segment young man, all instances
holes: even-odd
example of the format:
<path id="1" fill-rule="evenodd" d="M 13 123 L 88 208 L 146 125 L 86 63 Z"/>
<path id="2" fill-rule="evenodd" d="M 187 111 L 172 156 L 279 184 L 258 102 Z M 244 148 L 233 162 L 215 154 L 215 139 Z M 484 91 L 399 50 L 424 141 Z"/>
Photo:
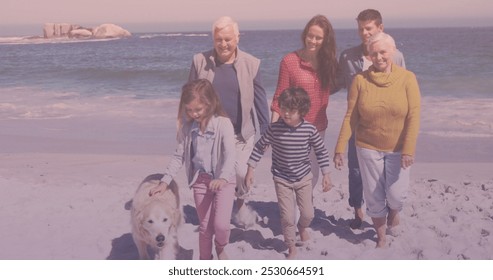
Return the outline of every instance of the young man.
<path id="1" fill-rule="evenodd" d="M 376 33 L 383 32 L 384 28 L 382 17 L 379 11 L 372 9 L 366 9 L 359 13 L 357 20 L 359 36 L 361 40 L 361 44 L 343 51 L 340 56 L 337 74 L 338 87 L 349 89 L 354 77 L 358 74 L 368 69 L 372 64 L 366 45 L 370 37 Z M 348 176 L 349 182 L 349 205 L 354 208 L 355 214 L 355 219 L 350 224 L 351 229 L 357 229 L 361 227 L 363 219 L 363 215 L 362 206 L 364 202 L 363 197 L 363 190 L 360 172 L 356 151 L 354 134 L 349 140 L 348 149 L 348 162 L 349 172 Z M 393 58 L 394 63 L 400 66 L 405 67 L 404 57 L 400 51 L 397 49 Z"/>

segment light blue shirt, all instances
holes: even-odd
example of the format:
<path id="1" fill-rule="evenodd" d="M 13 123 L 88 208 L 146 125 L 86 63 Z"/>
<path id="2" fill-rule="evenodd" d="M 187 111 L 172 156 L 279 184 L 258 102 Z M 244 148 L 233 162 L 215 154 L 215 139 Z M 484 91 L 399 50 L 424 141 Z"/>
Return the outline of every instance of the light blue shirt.
<path id="1" fill-rule="evenodd" d="M 215 139 L 215 133 L 209 124 L 204 132 L 201 131 L 198 123 L 194 122 L 192 126 L 191 132 L 192 142 L 192 154 L 191 152 L 192 159 L 192 163 L 193 173 L 196 173 L 198 171 L 204 172 L 212 174 L 212 151 Z"/>

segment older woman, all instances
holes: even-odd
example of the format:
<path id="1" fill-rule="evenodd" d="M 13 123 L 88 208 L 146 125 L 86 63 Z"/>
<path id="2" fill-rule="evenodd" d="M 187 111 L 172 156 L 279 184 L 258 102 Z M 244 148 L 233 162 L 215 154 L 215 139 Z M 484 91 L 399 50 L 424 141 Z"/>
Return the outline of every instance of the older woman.
<path id="1" fill-rule="evenodd" d="M 357 155 L 360 166 L 363 183 L 364 196 L 367 203 L 367 213 L 372 219 L 377 235 L 377 247 L 384 247 L 386 243 L 386 227 L 392 228 L 399 224 L 399 213 L 402 209 L 409 183 L 410 166 L 414 163 L 415 151 L 419 127 L 420 109 L 420 91 L 415 75 L 411 72 L 393 63 L 392 58 L 396 50 L 395 42 L 391 36 L 382 32 L 372 36 L 367 45 L 370 57 L 373 64 L 368 70 L 357 75 L 352 83 L 348 96 L 348 106 L 335 149 L 334 161 L 336 169 L 340 169 L 343 165 L 343 154 L 351 134 L 355 132 Z"/>

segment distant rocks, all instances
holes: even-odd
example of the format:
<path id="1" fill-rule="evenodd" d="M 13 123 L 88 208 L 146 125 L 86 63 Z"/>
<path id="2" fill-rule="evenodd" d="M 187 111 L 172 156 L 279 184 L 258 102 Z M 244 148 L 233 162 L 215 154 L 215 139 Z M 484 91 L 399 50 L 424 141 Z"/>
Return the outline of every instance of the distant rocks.
<path id="1" fill-rule="evenodd" d="M 119 26 L 112 24 L 103 24 L 93 29 L 93 36 L 96 38 L 116 38 L 127 37 L 132 36 L 130 32 L 124 29 Z"/>
<path id="2" fill-rule="evenodd" d="M 82 28 L 78 28 L 80 29 L 74 29 L 69 32 L 68 35 L 69 38 L 89 38 L 93 37 L 93 33 L 91 30 Z"/>
<path id="3" fill-rule="evenodd" d="M 77 25 L 66 23 L 45 23 L 43 30 L 43 36 L 48 39 L 53 38 L 61 38 L 66 37 L 70 38 L 85 39 L 96 38 L 94 39 L 115 38 L 120 38 L 132 36 L 130 32 L 117 25 L 113 24 L 103 24 L 98 26 L 94 28 L 88 28 Z"/>

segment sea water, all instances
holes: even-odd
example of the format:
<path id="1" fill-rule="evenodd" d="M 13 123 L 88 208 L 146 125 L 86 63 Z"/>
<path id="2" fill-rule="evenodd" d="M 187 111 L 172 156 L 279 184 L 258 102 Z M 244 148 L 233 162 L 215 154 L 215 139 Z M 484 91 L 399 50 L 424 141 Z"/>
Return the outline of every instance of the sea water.
<path id="1" fill-rule="evenodd" d="M 43 90 L 66 91 L 76 92 L 85 95 L 107 95 L 132 94 L 139 98 L 170 97 L 178 97 L 182 84 L 186 82 L 193 54 L 210 49 L 212 45 L 212 39 L 209 33 L 203 32 L 193 33 L 147 33 L 135 34 L 129 38 L 113 40 L 71 40 L 63 39 L 53 40 L 5 37 L 0 39 L 0 88 L 11 87 L 33 87 Z M 411 29 L 390 29 L 386 31 L 394 37 L 400 50 L 404 53 L 407 67 L 416 74 L 419 80 L 423 96 L 476 97 L 492 98 L 493 78 L 493 28 L 415 28 Z M 278 30 L 274 31 L 245 31 L 241 32 L 240 48 L 262 59 L 261 69 L 265 87 L 270 96 L 275 89 L 277 78 L 279 63 L 283 55 L 301 47 L 300 30 Z M 360 42 L 356 30 L 336 30 L 337 53 Z"/>
<path id="2" fill-rule="evenodd" d="M 27 37 L 0 37 L 0 119 L 30 119 L 69 118 L 75 115 L 88 115 L 109 114 L 132 118 L 142 117 L 143 111 L 152 116 L 152 107 L 158 112 L 165 103 L 178 101 L 181 87 L 187 80 L 193 54 L 212 49 L 212 38 L 209 32 L 190 32 L 186 33 L 137 33 L 128 38 L 99 40 L 48 39 Z M 423 99 L 421 133 L 445 137 L 493 137 L 493 28 L 411 28 L 407 29 L 386 29 L 395 39 L 399 48 L 404 54 L 407 68 L 416 74 Z M 261 76 L 270 102 L 275 89 L 278 75 L 279 63 L 284 55 L 301 47 L 301 30 L 281 30 L 259 31 L 246 30 L 241 32 L 239 48 L 261 59 Z M 337 54 L 349 47 L 359 44 L 359 37 L 355 29 L 336 30 Z M 338 119 L 332 119 L 330 125 L 340 127 L 339 116 L 344 113 L 346 91 L 331 96 L 328 113 L 337 112 Z M 176 117 L 174 112 L 167 112 L 166 116 L 172 119 Z"/>

